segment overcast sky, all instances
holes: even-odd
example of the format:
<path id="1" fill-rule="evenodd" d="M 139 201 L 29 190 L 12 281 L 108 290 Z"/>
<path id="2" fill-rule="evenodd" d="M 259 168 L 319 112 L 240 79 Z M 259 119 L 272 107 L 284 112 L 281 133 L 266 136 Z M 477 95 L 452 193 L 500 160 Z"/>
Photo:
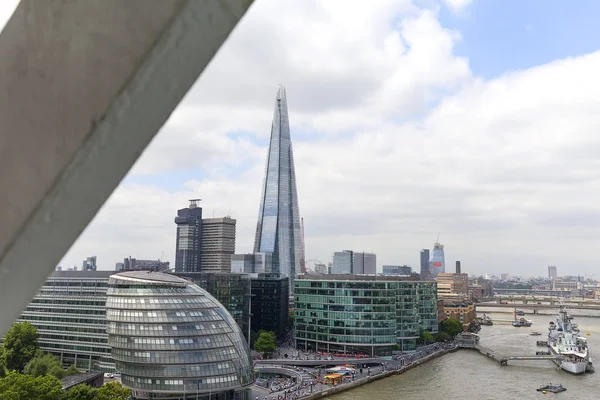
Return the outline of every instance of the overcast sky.
<path id="1" fill-rule="evenodd" d="M 600 78 L 600 34 L 596 19 L 600 11 L 600 2 L 447 0 L 361 1 L 257 0 L 159 134 L 62 261 L 64 267 L 79 265 L 86 256 L 97 255 L 100 269 L 111 269 L 126 256 L 174 261 L 176 209 L 186 207 L 188 198 L 202 198 L 205 216 L 231 216 L 237 220 L 237 252 L 251 252 L 277 85 L 285 85 L 287 90 L 300 208 L 305 223 L 306 259 L 330 262 L 333 252 L 345 249 L 376 252 L 379 270 L 383 264 L 408 264 L 418 269 L 420 248 L 431 248 L 439 231 L 448 266 L 461 259 L 464 272 L 479 274 L 547 275 L 547 264 L 557 265 L 559 274 L 592 274 L 597 268 L 594 256 L 600 237 Z M 16 0 L 2 0 L 0 7 L 0 27 L 14 9 Z"/>

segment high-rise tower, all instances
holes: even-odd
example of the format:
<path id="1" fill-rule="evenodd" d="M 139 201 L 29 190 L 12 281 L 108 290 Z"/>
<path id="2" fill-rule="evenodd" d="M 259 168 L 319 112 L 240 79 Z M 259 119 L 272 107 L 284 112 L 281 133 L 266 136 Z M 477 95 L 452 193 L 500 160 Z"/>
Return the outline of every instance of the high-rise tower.
<path id="1" fill-rule="evenodd" d="M 263 252 L 272 253 L 273 271 L 277 273 L 282 277 L 290 277 L 290 291 L 292 291 L 295 274 L 301 271 L 302 247 L 302 239 L 292 146 L 290 134 L 286 92 L 284 87 L 280 86 L 277 93 L 264 183 L 261 199 L 254 248 L 254 253 Z"/>
<path id="2" fill-rule="evenodd" d="M 438 242 L 436 242 L 431 253 L 430 264 L 430 271 L 434 279 L 440 273 L 445 273 L 445 263 L 444 246 Z"/>
<path id="3" fill-rule="evenodd" d="M 202 208 L 198 206 L 201 199 L 192 199 L 188 208 L 178 210 L 177 215 L 174 222 L 177 224 L 176 253 L 175 272 L 200 272 L 200 267 L 202 252 L 201 242 L 202 236 Z"/>

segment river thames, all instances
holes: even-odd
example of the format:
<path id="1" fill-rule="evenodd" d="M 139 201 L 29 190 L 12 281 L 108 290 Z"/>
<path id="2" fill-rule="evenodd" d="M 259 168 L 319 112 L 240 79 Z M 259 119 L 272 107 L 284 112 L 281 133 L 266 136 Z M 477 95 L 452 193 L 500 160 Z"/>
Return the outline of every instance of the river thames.
<path id="1" fill-rule="evenodd" d="M 575 376 L 561 370 L 551 361 L 510 361 L 508 366 L 502 367 L 496 362 L 473 350 L 462 350 L 442 356 L 399 375 L 395 375 L 327 398 L 329 400 L 352 400 L 443 399 L 533 399 L 551 396 L 582 400 L 600 399 L 600 317 L 575 317 L 574 321 L 580 326 L 582 336 L 587 338 L 593 362 L 598 372 L 579 376 Z M 534 322 L 531 328 L 515 328 L 508 322 L 502 322 L 498 320 L 509 320 L 513 315 L 509 313 L 488 313 L 495 322 L 493 326 L 483 326 L 479 334 L 481 338 L 480 343 L 504 355 L 534 355 L 536 351 L 547 349 L 536 347 L 536 340 L 546 340 L 548 322 L 555 319 L 553 314 L 541 315 L 528 314 L 525 318 L 530 319 Z M 560 383 L 567 388 L 567 392 L 560 394 L 543 394 L 535 390 L 547 382 Z M 529 336 L 530 332 L 535 330 L 541 332 L 543 336 Z M 591 336 L 584 336 L 589 332 Z"/>

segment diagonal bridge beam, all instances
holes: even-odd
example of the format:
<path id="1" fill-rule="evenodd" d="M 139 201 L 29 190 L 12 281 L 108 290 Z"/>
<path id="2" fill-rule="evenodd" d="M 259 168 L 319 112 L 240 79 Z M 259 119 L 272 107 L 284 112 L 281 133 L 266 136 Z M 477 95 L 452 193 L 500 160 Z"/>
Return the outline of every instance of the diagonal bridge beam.
<path id="1" fill-rule="evenodd" d="M 4 334 L 39 289 L 46 278 L 116 187 L 210 61 L 251 4 L 250 0 L 22 0 L 0 36 L 0 239 L 0 337 Z"/>

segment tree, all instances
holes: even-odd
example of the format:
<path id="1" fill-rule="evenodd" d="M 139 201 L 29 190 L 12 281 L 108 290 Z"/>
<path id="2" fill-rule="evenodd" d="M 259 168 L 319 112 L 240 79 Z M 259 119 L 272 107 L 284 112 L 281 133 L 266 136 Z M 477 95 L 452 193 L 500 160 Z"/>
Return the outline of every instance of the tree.
<path id="1" fill-rule="evenodd" d="M 77 375 L 81 372 L 74 366 L 76 365 L 70 365 L 65 371 L 65 376 Z"/>
<path id="2" fill-rule="evenodd" d="M 288 327 L 293 328 L 294 322 L 294 310 L 289 310 L 288 315 Z"/>
<path id="3" fill-rule="evenodd" d="M 2 400 L 21 400 L 25 399 L 48 400 L 62 400 L 64 397 L 60 381 L 55 377 L 50 375 L 37 377 L 13 371 L 7 374 L 4 378 L 0 379 L 0 392 Z"/>
<path id="4" fill-rule="evenodd" d="M 131 397 L 131 391 L 120 384 L 119 382 L 114 381 L 104 384 L 101 388 L 97 389 L 96 394 L 94 400 L 129 400 Z"/>
<path id="5" fill-rule="evenodd" d="M 0 345 L 0 378 L 1 378 L 5 377 L 6 373 L 6 359 L 4 347 L 3 345 Z"/>
<path id="6" fill-rule="evenodd" d="M 276 337 L 274 333 L 269 331 L 260 331 L 259 336 L 255 343 L 255 350 L 262 353 L 270 354 L 274 352 L 276 348 Z"/>
<path id="7" fill-rule="evenodd" d="M 7 369 L 22 372 L 26 364 L 34 358 L 39 347 L 38 338 L 38 333 L 37 328 L 30 323 L 26 321 L 21 323 L 15 323 L 6 334 L 3 344 L 5 351 Z"/>
<path id="8" fill-rule="evenodd" d="M 66 392 L 64 400 L 96 400 L 96 395 L 97 389 L 93 388 L 86 384 L 80 384 L 71 388 Z"/>
<path id="9" fill-rule="evenodd" d="M 443 331 L 439 331 L 435 336 L 435 340 L 438 342 L 444 342 L 450 340 L 451 338 L 449 334 Z"/>
<path id="10" fill-rule="evenodd" d="M 250 348 L 254 348 L 255 343 L 258 338 L 259 334 L 259 333 L 255 331 L 251 331 L 250 336 Z"/>
<path id="11" fill-rule="evenodd" d="M 424 344 L 433 343 L 435 340 L 432 334 L 422 328 L 420 330 L 419 337 L 417 340 L 418 345 L 419 344 Z"/>
<path id="12" fill-rule="evenodd" d="M 463 331 L 462 325 L 459 320 L 448 318 L 450 319 L 443 320 L 440 324 L 441 329 L 439 330 L 446 332 L 449 336 L 453 338 L 457 335 Z"/>
<path id="13" fill-rule="evenodd" d="M 52 354 L 39 351 L 36 355 L 25 367 L 24 372 L 35 377 L 47 375 L 49 374 L 54 376 L 59 379 L 63 379 L 66 374 L 58 358 Z"/>

